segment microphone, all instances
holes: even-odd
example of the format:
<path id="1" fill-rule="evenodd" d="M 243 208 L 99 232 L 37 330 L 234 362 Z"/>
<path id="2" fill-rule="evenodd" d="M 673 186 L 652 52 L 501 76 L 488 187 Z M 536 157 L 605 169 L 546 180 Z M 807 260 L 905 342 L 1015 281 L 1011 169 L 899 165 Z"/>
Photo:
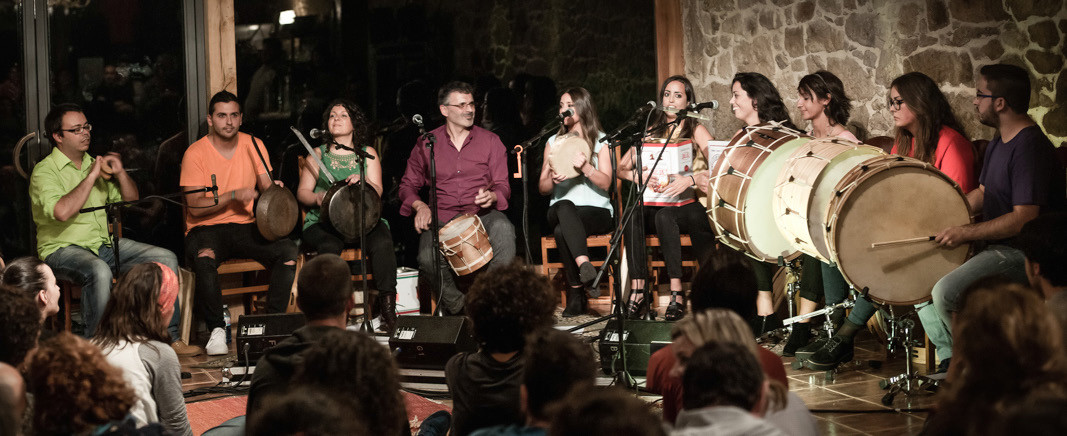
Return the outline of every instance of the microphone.
<path id="1" fill-rule="evenodd" d="M 419 114 L 415 114 L 412 118 L 413 123 L 415 123 L 419 128 L 421 132 L 424 128 L 423 117 Z"/>
<path id="2" fill-rule="evenodd" d="M 218 205 L 219 201 L 218 198 L 218 187 L 216 181 L 216 176 L 215 174 L 211 174 L 212 187 L 211 190 L 213 194 L 214 204 Z"/>
<path id="3" fill-rule="evenodd" d="M 693 105 L 690 105 L 690 110 L 695 111 L 699 111 L 703 109 L 708 109 L 717 110 L 719 106 L 718 101 L 714 100 L 709 101 Z"/>
<path id="4" fill-rule="evenodd" d="M 709 120 L 710 118 L 706 116 L 699 114 L 697 109 L 693 109 L 692 107 L 685 109 L 678 109 L 668 108 L 664 107 L 666 108 L 661 108 L 664 112 L 669 113 L 676 114 L 680 117 L 686 117 L 699 119 L 704 120 Z"/>
<path id="5" fill-rule="evenodd" d="M 574 111 L 572 109 L 568 109 L 558 115 L 558 120 L 561 121 L 568 117 L 572 116 L 574 115 Z"/>
<path id="6" fill-rule="evenodd" d="M 426 132 L 423 118 L 420 114 L 416 114 L 412 116 L 412 122 L 415 123 L 419 130 L 420 138 L 426 138 L 427 140 L 426 147 L 432 147 L 435 140 L 434 136 L 430 133 Z"/>
<path id="7" fill-rule="evenodd" d="M 323 137 L 325 133 L 323 130 L 315 128 L 314 128 L 309 132 L 309 136 L 314 139 L 319 139 Z"/>

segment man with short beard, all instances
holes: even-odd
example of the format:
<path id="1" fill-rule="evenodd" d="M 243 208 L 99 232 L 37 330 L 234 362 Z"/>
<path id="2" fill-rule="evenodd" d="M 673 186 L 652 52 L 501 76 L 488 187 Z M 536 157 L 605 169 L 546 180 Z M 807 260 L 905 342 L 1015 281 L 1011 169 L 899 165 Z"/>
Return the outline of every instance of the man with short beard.
<path id="1" fill-rule="evenodd" d="M 1028 73 L 1020 67 L 1002 64 L 982 66 L 977 79 L 974 103 L 980 122 L 997 129 L 997 134 L 989 144 L 985 154 L 978 188 L 966 195 L 972 213 L 982 213 L 982 222 L 947 228 L 936 235 L 936 241 L 942 246 L 952 247 L 966 243 L 981 241 L 987 244 L 983 250 L 937 282 L 932 291 L 934 305 L 942 322 L 952 332 L 951 314 L 959 307 L 959 294 L 979 278 L 1000 275 L 1020 284 L 1027 284 L 1024 253 L 1018 249 L 1017 238 L 1024 224 L 1045 213 L 1063 210 L 1066 201 L 1064 168 L 1058 159 L 1054 147 L 1038 125 L 1027 114 L 1031 90 Z"/>
<path id="2" fill-rule="evenodd" d="M 285 238 L 270 242 L 257 231 L 253 209 L 255 199 L 275 183 L 271 178 L 267 152 L 262 143 L 239 131 L 242 120 L 241 108 L 235 95 L 227 91 L 220 91 L 210 99 L 207 120 L 209 134 L 189 146 L 182 160 L 180 181 L 183 191 L 198 190 L 216 185 L 218 193 L 206 192 L 185 195 L 186 254 L 193 257 L 193 269 L 196 276 L 196 308 L 198 316 L 206 323 L 211 335 L 205 347 L 209 355 L 227 354 L 229 350 L 225 337 L 222 300 L 217 271 L 218 264 L 230 258 L 252 258 L 270 269 L 271 275 L 267 301 L 267 312 L 285 312 L 294 278 L 297 247 L 292 240 Z"/>

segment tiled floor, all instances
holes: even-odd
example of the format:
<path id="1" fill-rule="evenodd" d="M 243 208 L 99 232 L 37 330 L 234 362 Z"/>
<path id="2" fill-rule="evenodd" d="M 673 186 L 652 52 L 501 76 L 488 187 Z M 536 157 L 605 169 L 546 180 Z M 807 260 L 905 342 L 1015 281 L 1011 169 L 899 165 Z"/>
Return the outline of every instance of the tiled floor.
<path id="1" fill-rule="evenodd" d="M 881 401 L 886 392 L 878 384 L 885 378 L 904 372 L 904 361 L 901 356 L 885 361 L 885 348 L 870 333 L 862 332 L 858 336 L 854 364 L 837 371 L 830 380 L 825 372 L 791 368 L 792 358 L 785 358 L 786 372 L 790 382 L 790 390 L 796 393 L 814 413 L 821 435 L 896 435 L 917 434 L 922 427 L 926 416 L 925 412 L 894 411 L 882 405 Z M 184 390 L 214 386 L 222 379 L 221 368 L 195 368 L 191 366 L 219 359 L 200 356 L 181 359 L 183 371 L 191 372 L 192 377 L 183 381 Z M 916 409 L 927 408 L 933 404 L 933 395 L 923 392 L 913 396 L 897 395 L 893 404 L 894 409 Z M 592 310 L 604 313 L 611 309 L 606 296 L 592 304 Z M 592 315 L 561 320 L 561 324 L 575 325 L 593 319 Z M 598 324 L 586 329 L 585 335 L 594 335 L 604 324 Z M 191 397 L 188 401 L 196 401 L 220 395 L 220 394 Z M 876 369 L 866 363 L 872 360 L 886 362 Z M 661 315 L 665 305 L 661 305 L 659 309 Z"/>

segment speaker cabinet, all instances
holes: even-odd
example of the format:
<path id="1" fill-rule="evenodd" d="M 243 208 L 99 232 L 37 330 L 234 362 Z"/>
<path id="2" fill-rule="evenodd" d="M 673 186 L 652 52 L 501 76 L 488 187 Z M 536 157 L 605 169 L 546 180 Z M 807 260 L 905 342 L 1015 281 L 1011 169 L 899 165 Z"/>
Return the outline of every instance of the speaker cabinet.
<path id="1" fill-rule="evenodd" d="M 620 336 L 625 350 L 627 368 L 631 375 L 642 376 L 647 373 L 648 362 L 651 354 L 671 343 L 670 333 L 673 323 L 665 321 L 629 320 L 624 323 L 625 331 L 620 331 L 618 319 L 614 319 L 609 321 L 606 327 L 600 332 L 599 349 L 602 370 L 608 375 L 623 369 L 620 353 Z"/>
<path id="2" fill-rule="evenodd" d="M 461 352 L 473 352 L 477 350 L 477 345 L 466 317 L 400 316 L 397 320 L 396 328 L 389 340 L 389 344 L 401 368 L 431 369 L 443 370 L 446 363 L 452 356 Z"/>

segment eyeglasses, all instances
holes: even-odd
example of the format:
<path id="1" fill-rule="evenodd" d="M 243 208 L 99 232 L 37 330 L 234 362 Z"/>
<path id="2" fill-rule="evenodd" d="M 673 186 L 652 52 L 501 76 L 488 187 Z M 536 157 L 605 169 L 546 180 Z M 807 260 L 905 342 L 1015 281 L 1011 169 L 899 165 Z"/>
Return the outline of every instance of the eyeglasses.
<path id="1" fill-rule="evenodd" d="M 988 94 L 983 94 L 979 92 L 976 93 L 976 98 L 1000 98 L 1000 96 Z"/>
<path id="2" fill-rule="evenodd" d="M 890 99 L 888 103 L 890 109 L 895 110 L 900 110 L 902 104 L 904 104 L 904 100 L 901 98 L 897 98 L 893 99 Z"/>
<path id="3" fill-rule="evenodd" d="M 453 104 L 447 104 L 444 106 L 448 106 L 455 107 L 461 110 L 464 110 L 468 108 L 475 109 L 477 105 L 473 102 L 465 102 L 467 103 Z"/>
<path id="4" fill-rule="evenodd" d="M 91 124 L 87 123 L 86 124 L 70 129 L 59 129 L 64 132 L 69 132 L 75 134 L 80 134 L 84 131 L 85 132 L 91 132 L 92 128 Z"/>

